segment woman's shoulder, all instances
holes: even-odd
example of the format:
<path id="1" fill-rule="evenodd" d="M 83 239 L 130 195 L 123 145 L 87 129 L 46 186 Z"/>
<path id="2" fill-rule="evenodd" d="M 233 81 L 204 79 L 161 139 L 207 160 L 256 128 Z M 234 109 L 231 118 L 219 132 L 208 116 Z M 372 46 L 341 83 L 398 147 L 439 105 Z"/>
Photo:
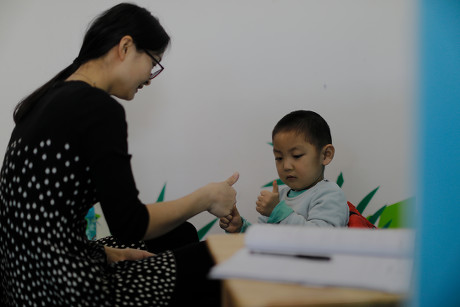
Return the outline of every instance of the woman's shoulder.
<path id="1" fill-rule="evenodd" d="M 98 110 L 103 111 L 109 109 L 119 112 L 125 112 L 121 104 L 107 93 L 100 89 L 81 81 L 64 81 L 66 82 L 61 82 L 55 85 L 55 93 L 54 100 L 59 102 L 65 104 L 66 108 L 82 110 L 96 111 Z"/>
<path id="2" fill-rule="evenodd" d="M 120 103 L 103 90 L 93 87 L 84 82 L 78 81 L 58 82 L 46 95 L 40 106 L 40 110 L 34 113 L 42 119 L 44 119 L 52 125 L 64 126 L 87 127 L 103 121 L 108 126 L 110 123 L 117 124 L 124 122 L 126 118 L 125 110 Z"/>
<path id="3" fill-rule="evenodd" d="M 73 98 L 80 99 L 83 97 L 88 98 L 92 98 L 103 101 L 110 102 L 115 102 L 117 101 L 113 98 L 106 92 L 96 87 L 94 87 L 85 82 L 81 81 L 63 81 L 58 83 L 53 87 L 58 95 L 65 95 L 70 97 L 68 98 Z"/>

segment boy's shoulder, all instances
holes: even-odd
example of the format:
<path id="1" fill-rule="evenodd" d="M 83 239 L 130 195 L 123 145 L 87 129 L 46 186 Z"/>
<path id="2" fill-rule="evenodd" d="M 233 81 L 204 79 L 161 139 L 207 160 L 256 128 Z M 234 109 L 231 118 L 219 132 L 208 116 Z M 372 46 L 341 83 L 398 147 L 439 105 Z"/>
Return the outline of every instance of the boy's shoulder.
<path id="1" fill-rule="evenodd" d="M 318 189 L 322 189 L 333 190 L 335 191 L 338 190 L 342 191 L 342 190 L 337 184 L 337 183 L 330 181 L 327 179 L 323 179 L 322 181 L 318 182 L 318 184 L 314 186 L 317 187 Z"/>
<path id="2" fill-rule="evenodd" d="M 339 197 L 343 197 L 345 200 L 345 195 L 342 189 L 334 182 L 324 179 L 315 186 L 315 193 L 317 194 L 325 195 L 327 194 L 336 195 Z"/>

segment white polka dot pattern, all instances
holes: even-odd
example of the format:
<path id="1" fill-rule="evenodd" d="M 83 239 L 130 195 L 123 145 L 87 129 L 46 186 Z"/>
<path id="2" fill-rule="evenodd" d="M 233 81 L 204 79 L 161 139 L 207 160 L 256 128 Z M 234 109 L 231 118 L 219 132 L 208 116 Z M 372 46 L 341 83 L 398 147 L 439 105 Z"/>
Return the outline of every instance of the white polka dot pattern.
<path id="1" fill-rule="evenodd" d="M 172 297 L 174 287 L 176 278 L 176 268 L 173 254 L 170 250 L 152 257 L 140 261 L 136 261 L 136 265 L 129 261 L 119 262 L 110 266 L 113 271 L 110 284 L 115 286 L 115 305 L 119 306 L 130 304 L 134 306 L 167 306 Z M 118 248 L 136 248 L 147 249 L 143 242 L 126 245 L 119 242 L 113 237 L 108 237 L 98 241 L 102 244 Z"/>
<path id="2" fill-rule="evenodd" d="M 97 202 L 97 195 L 91 176 L 91 170 L 82 157 L 72 150 L 72 143 L 61 143 L 52 139 L 44 139 L 37 142 L 24 142 L 19 139 L 10 142 L 6 152 L 0 178 L 0 239 L 1 305 L 28 306 L 119 306 L 124 305 L 147 306 L 160 306 L 167 305 L 173 292 L 175 281 L 175 266 L 173 254 L 168 252 L 139 261 L 126 261 L 107 266 L 106 256 L 101 242 L 87 241 L 85 232 L 86 224 L 84 217 L 91 206 Z M 123 247 L 112 239 L 104 242 L 109 245 Z"/>

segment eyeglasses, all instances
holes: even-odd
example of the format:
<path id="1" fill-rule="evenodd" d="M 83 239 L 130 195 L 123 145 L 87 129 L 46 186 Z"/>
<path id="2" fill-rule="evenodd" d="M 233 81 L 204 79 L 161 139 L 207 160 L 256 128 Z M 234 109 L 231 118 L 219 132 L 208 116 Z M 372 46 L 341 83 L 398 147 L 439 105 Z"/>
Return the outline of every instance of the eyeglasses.
<path id="1" fill-rule="evenodd" d="M 151 80 L 158 76 L 164 69 L 164 68 L 156 58 L 146 50 L 144 50 L 148 56 L 149 55 L 152 59 L 157 65 L 156 64 L 153 68 L 153 70 L 150 75 L 149 80 Z"/>

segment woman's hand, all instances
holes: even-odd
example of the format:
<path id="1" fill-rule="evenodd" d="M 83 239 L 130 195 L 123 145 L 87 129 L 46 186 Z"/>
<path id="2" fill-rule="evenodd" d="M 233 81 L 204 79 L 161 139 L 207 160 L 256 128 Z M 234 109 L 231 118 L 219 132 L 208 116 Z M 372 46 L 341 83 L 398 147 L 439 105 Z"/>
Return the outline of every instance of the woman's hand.
<path id="1" fill-rule="evenodd" d="M 243 225 L 242 219 L 236 207 L 236 205 L 234 205 L 233 210 L 231 214 L 224 217 L 220 218 L 219 225 L 220 227 L 230 233 L 238 233 L 240 232 Z"/>
<path id="2" fill-rule="evenodd" d="M 129 248 L 122 249 L 109 247 L 110 246 L 104 246 L 107 257 L 107 261 L 109 264 L 114 263 L 120 261 L 130 260 L 131 261 L 139 260 L 154 256 L 156 254 L 153 254 L 144 250 L 135 249 Z"/>
<path id="3" fill-rule="evenodd" d="M 147 205 L 147 209 L 149 214 L 149 223 L 146 232 L 144 236 L 144 240 L 152 239 L 162 235 L 172 230 L 190 218 L 202 212 L 207 211 L 219 218 L 229 215 L 232 212 L 233 206 L 236 202 L 236 192 L 232 185 L 240 178 L 237 172 L 223 182 L 211 183 L 181 198 L 176 200 L 151 204 Z"/>
<path id="4" fill-rule="evenodd" d="M 209 198 L 209 205 L 207 211 L 219 218 L 231 214 L 233 207 L 236 202 L 236 191 L 232 186 L 236 183 L 240 175 L 236 172 L 230 177 L 226 180 L 222 182 L 209 184 L 202 188 L 205 190 L 203 191 Z"/>

